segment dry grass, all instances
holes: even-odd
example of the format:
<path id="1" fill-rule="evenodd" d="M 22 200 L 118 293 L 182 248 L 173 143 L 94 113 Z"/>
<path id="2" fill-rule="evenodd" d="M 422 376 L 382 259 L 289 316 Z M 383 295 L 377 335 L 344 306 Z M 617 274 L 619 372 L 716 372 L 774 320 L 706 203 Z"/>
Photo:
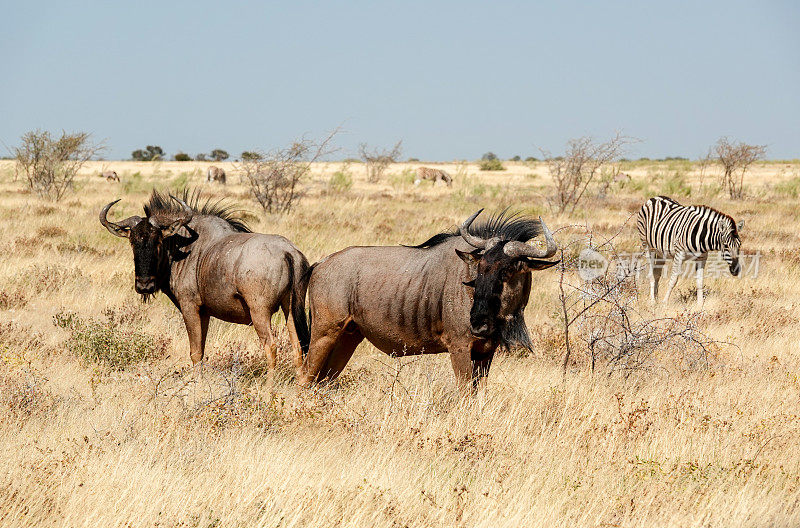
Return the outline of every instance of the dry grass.
<path id="1" fill-rule="evenodd" d="M 693 195 L 686 201 L 705 201 L 746 221 L 744 248 L 764 253 L 758 279 L 707 279 L 710 292 L 701 318 L 704 333 L 729 342 L 712 368 L 697 370 L 660 368 L 624 377 L 590 373 L 580 353 L 564 379 L 561 373 L 562 342 L 557 317 L 557 272 L 538 273 L 526 315 L 538 350 L 532 357 L 499 356 L 492 368 L 485 397 L 464 401 L 457 396 L 448 358 L 443 355 L 397 361 L 363 344 L 336 385 L 308 393 L 296 390 L 286 352 L 274 388 L 266 385 L 253 329 L 212 322 L 207 363 L 201 378 L 190 371 L 185 333 L 179 314 L 163 296 L 144 306 L 133 292 L 131 249 L 100 227 L 96 214 L 102 205 L 121 196 L 118 215 L 138 213 L 150 187 L 191 183 L 255 210 L 230 163 L 228 187 L 204 184 L 205 163 L 101 163 L 121 176 L 120 185 L 97 177 L 101 164 L 88 164 L 78 179 L 77 191 L 54 205 L 23 192 L 6 164 L 0 163 L 0 465 L 0 526 L 490 526 L 788 526 L 800 523 L 800 403 L 798 307 L 800 303 L 800 218 L 789 182 L 798 176 L 798 164 L 758 163 L 744 184 L 750 199 L 734 203 L 715 193 L 708 173 L 701 184 L 695 167 L 671 163 L 631 164 L 632 181 L 603 200 L 591 198 L 571 216 L 554 216 L 544 206 L 549 178 L 543 165 L 506 164 L 508 171 L 486 174 L 473 165 L 441 164 L 457 178 L 452 189 L 427 183 L 415 187 L 402 173 L 417 164 L 392 165 L 383 183 L 368 184 L 361 164 L 349 165 L 353 187 L 336 190 L 327 183 L 340 164 L 315 164 L 307 196 L 289 216 L 253 216 L 255 230 L 285 234 L 313 261 L 347 245 L 417 243 L 484 206 L 493 211 L 506 206 L 546 217 L 551 227 L 590 223 L 599 236 L 612 236 L 649 194 L 675 185 L 676 170 Z M 148 355 L 117 367 L 77 350 L 68 325 L 55 326 L 53 316 L 66 313 L 109 326 L 113 343 L 133 338 L 158 345 Z M 633 223 L 620 235 L 618 247 L 635 249 Z M 674 314 L 688 308 L 677 300 L 666 310 Z M 573 231 L 564 228 L 557 236 L 568 240 Z M 693 280 L 678 283 L 688 293 Z"/>

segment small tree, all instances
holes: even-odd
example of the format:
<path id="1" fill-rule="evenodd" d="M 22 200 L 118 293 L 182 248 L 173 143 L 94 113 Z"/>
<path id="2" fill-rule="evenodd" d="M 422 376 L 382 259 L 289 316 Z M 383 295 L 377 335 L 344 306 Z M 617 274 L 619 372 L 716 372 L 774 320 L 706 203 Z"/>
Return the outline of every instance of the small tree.
<path id="1" fill-rule="evenodd" d="M 742 142 L 733 143 L 726 137 L 722 137 L 717 142 L 714 148 L 714 152 L 723 169 L 722 180 L 723 188 L 727 189 L 732 199 L 743 199 L 743 181 L 745 173 L 753 163 L 764 158 L 766 151 L 766 145 L 749 145 Z"/>
<path id="2" fill-rule="evenodd" d="M 209 157 L 218 162 L 223 161 L 229 158 L 229 154 L 225 150 L 219 149 L 213 149 L 210 154 Z"/>
<path id="3" fill-rule="evenodd" d="M 252 161 L 260 159 L 262 155 L 260 153 L 253 151 L 243 151 L 241 154 L 241 159 L 243 162 L 246 161 Z"/>
<path id="4" fill-rule="evenodd" d="M 516 155 L 511 158 L 510 157 L 510 161 L 517 162 L 521 161 L 521 156 L 517 155 Z"/>
<path id="5" fill-rule="evenodd" d="M 60 200 L 71 186 L 75 176 L 85 162 L 104 150 L 104 145 L 90 142 L 90 134 L 85 132 L 67 133 L 63 130 L 60 138 L 55 138 L 47 131 L 34 130 L 24 134 L 21 139 L 21 145 L 13 150 L 17 165 L 17 172 L 25 175 L 29 188 L 42 197 L 55 201 Z"/>
<path id="6" fill-rule="evenodd" d="M 542 150 L 555 186 L 555 193 L 551 202 L 559 213 L 563 213 L 569 209 L 570 213 L 576 208 L 588 187 L 603 169 L 619 159 L 624 152 L 626 145 L 635 140 L 617 133 L 612 139 L 604 143 L 597 143 L 592 137 L 585 137 L 569 140 L 564 156 L 552 157 L 550 153 Z"/>
<path id="7" fill-rule="evenodd" d="M 492 151 L 485 153 L 481 158 L 482 161 L 493 161 L 498 159 L 498 158 Z"/>
<path id="8" fill-rule="evenodd" d="M 155 161 L 162 160 L 165 156 L 163 149 L 159 146 L 149 145 L 144 149 L 139 149 L 132 152 L 132 159 L 135 161 Z"/>
<path id="9" fill-rule="evenodd" d="M 254 156 L 242 156 L 242 163 L 237 168 L 249 187 L 252 195 L 266 213 L 287 213 L 302 195 L 300 185 L 310 170 L 312 163 L 331 153 L 330 143 L 339 129 L 337 128 L 321 141 L 317 143 L 304 138 L 295 141 L 288 147 L 272 151 L 266 154 L 258 153 Z"/>
<path id="10" fill-rule="evenodd" d="M 195 160 L 198 161 L 207 161 L 207 157 L 205 153 L 199 153 L 195 156 Z"/>
<path id="11" fill-rule="evenodd" d="M 174 155 L 174 160 L 177 161 L 183 162 L 188 161 L 192 161 L 192 157 L 188 154 L 183 152 L 179 152 Z"/>
<path id="12" fill-rule="evenodd" d="M 372 183 L 379 181 L 390 164 L 396 162 L 401 155 L 402 151 L 402 140 L 397 142 L 391 150 L 387 149 L 370 148 L 364 143 L 360 144 L 359 149 L 359 154 L 361 158 L 366 164 L 368 181 Z"/>

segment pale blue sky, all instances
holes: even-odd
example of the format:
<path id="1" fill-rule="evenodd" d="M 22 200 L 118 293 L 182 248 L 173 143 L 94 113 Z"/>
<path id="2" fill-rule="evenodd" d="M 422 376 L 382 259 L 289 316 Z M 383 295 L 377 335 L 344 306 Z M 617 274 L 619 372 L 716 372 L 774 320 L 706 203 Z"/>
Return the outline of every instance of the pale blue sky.
<path id="1" fill-rule="evenodd" d="M 613 2 L 304 2 L 61 2 L 4 2 L 0 24 L 0 49 L 4 70 L 0 86 L 0 141 L 11 147 L 27 129 L 86 130 L 107 141 L 109 158 L 128 158 L 133 149 L 156 143 L 172 155 L 179 149 L 193 154 L 219 146 L 236 155 L 245 149 L 279 147 L 299 135 L 318 136 L 341 123 L 347 131 L 337 139 L 345 155 L 353 155 L 360 141 L 386 146 L 402 138 L 405 156 L 439 160 L 474 159 L 490 149 L 502 157 L 536 155 L 538 145 L 558 153 L 567 139 L 587 134 L 606 139 L 617 129 L 645 140 L 631 151 L 631 156 L 699 156 L 721 135 L 768 145 L 769 158 L 800 158 L 800 3 L 775 1 Z"/>

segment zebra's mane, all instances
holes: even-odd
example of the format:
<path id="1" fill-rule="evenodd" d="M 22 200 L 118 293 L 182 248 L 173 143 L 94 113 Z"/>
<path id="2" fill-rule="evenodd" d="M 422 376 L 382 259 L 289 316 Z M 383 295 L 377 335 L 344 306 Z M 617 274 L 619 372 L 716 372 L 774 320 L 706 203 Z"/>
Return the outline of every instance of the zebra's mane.
<path id="1" fill-rule="evenodd" d="M 231 204 L 225 203 L 223 199 L 213 200 L 209 197 L 203 197 L 199 188 L 191 191 L 186 187 L 175 195 L 185 202 L 196 214 L 201 215 L 215 216 L 224 220 L 237 231 L 247 233 L 252 232 L 241 215 L 242 211 Z M 144 211 L 147 216 L 162 214 L 178 214 L 182 211 L 180 204 L 171 199 L 168 192 L 160 192 L 153 189 L 150 199 L 144 206 Z"/>
<path id="2" fill-rule="evenodd" d="M 470 234 L 486 239 L 497 237 L 505 241 L 515 241 L 526 242 L 540 235 L 542 230 L 539 220 L 522 216 L 518 213 L 509 214 L 507 208 L 481 223 L 471 225 L 468 230 Z M 436 246 L 451 238 L 460 236 L 458 228 L 437 234 L 420 244 L 406 247 L 419 248 L 428 248 Z"/>

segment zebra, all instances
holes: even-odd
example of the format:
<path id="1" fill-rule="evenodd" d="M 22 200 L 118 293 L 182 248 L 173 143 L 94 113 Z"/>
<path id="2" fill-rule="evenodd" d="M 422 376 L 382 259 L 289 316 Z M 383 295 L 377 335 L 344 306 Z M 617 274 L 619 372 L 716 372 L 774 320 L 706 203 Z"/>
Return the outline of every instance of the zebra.
<path id="1" fill-rule="evenodd" d="M 444 182 L 448 187 L 452 186 L 452 177 L 448 173 L 443 170 L 424 167 L 419 167 L 416 169 L 417 177 L 417 181 L 429 180 L 435 183 L 440 180 Z"/>
<path id="2" fill-rule="evenodd" d="M 739 232 L 743 227 L 744 220 L 736 224 L 732 217 L 713 208 L 701 205 L 684 206 L 667 196 L 651 197 L 640 209 L 637 220 L 637 229 L 642 243 L 648 253 L 651 302 L 656 302 L 658 291 L 658 283 L 666 258 L 673 258 L 671 275 L 663 302 L 667 302 L 681 272 L 683 261 L 696 260 L 697 306 L 701 307 L 703 303 L 703 273 L 706 260 L 709 252 L 719 250 L 732 275 L 736 276 L 740 273 L 739 252 L 741 244 Z"/>

